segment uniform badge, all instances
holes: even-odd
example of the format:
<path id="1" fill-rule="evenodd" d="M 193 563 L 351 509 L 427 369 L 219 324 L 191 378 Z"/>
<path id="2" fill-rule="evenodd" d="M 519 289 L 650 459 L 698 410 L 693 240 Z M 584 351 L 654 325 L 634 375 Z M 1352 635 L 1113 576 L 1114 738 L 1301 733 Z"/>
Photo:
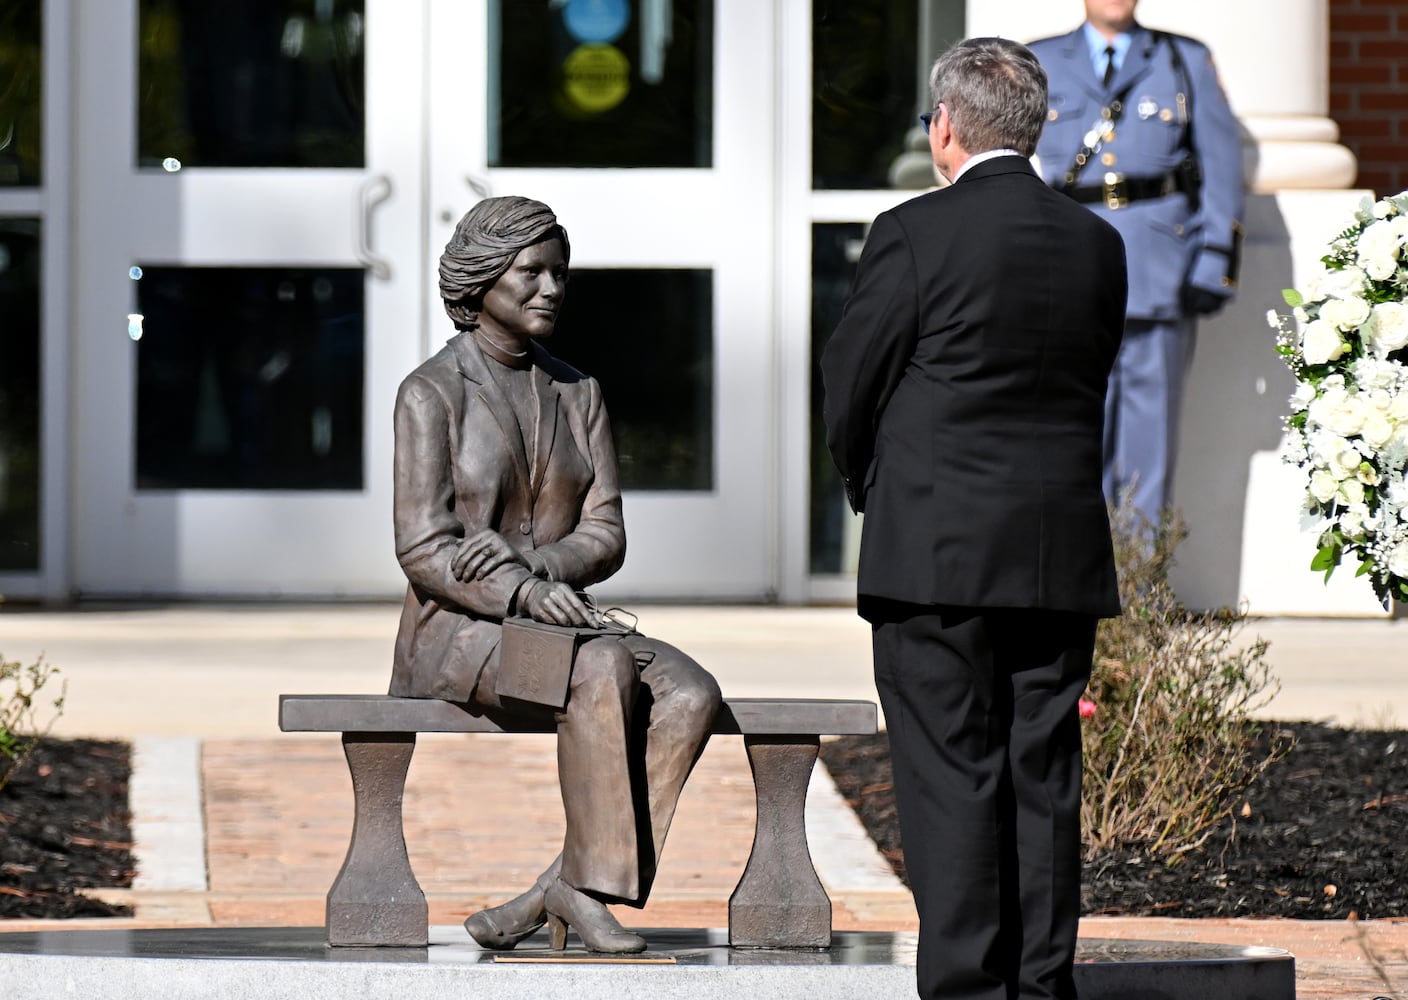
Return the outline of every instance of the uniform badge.
<path id="1" fill-rule="evenodd" d="M 1136 109 L 1141 120 L 1146 120 L 1158 113 L 1159 107 L 1154 98 L 1150 96 L 1144 96 L 1139 99 Z"/>

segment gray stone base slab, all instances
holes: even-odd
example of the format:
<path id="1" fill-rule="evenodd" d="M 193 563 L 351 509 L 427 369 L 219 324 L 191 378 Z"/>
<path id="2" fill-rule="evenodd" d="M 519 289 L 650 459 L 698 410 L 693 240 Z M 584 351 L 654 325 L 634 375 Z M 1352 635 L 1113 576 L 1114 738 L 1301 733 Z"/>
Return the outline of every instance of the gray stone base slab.
<path id="1" fill-rule="evenodd" d="M 748 997 L 760 1000 L 908 1000 L 914 996 L 915 934 L 838 931 L 832 948 L 820 952 L 729 948 L 725 929 L 646 929 L 649 950 L 640 958 L 674 960 L 672 964 L 645 964 L 624 960 L 593 961 L 571 936 L 566 952 L 551 952 L 542 931 L 505 956 L 478 950 L 459 927 L 431 927 L 429 947 L 408 949 L 329 948 L 322 928 L 248 928 L 48 931 L 0 934 L 0 980 L 6 1000 L 94 997 L 116 1000 L 322 1000 L 395 996 L 399 1000 L 441 1000 L 453 996 L 491 996 L 499 1000 L 694 1000 L 718 997 Z M 1076 973 L 1081 1000 L 1204 1000 L 1231 996 L 1242 1000 L 1295 1000 L 1294 959 L 1279 949 L 1139 941 L 1082 940 Z"/>

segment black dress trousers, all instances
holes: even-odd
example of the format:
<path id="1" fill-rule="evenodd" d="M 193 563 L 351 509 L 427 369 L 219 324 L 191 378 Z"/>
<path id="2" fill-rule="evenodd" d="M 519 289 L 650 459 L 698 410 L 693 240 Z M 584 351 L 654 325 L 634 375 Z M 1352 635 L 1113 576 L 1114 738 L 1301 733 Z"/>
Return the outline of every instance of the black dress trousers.
<path id="1" fill-rule="evenodd" d="M 861 610 L 872 623 L 876 679 L 889 737 L 905 858 L 920 920 L 917 980 L 922 1000 L 1019 1000 L 1076 997 L 1071 975 L 1080 905 L 1080 834 L 1081 744 L 1078 701 L 1089 679 L 1097 617 L 1052 610 L 982 609 L 871 600 Z"/>

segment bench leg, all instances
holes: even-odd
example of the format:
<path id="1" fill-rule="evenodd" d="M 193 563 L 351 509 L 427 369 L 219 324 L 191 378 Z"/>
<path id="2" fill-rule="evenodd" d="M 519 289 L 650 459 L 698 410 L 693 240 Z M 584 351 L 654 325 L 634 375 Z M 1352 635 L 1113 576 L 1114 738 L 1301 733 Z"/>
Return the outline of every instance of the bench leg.
<path id="1" fill-rule="evenodd" d="M 328 894 L 326 916 L 328 943 L 334 946 L 372 946 L 425 947 L 428 943 L 428 904 L 409 864 L 402 824 L 402 806 L 405 782 L 416 739 L 415 734 L 385 733 L 343 733 L 342 740 L 353 783 L 355 806 L 354 824 L 346 858 Z"/>
<path id="2" fill-rule="evenodd" d="M 729 942 L 734 947 L 825 948 L 831 944 L 831 902 L 815 871 L 807 845 L 804 816 L 807 785 L 819 752 L 819 738 L 745 736 L 745 746 L 754 778 L 757 807 L 755 839 L 749 861 L 729 903 Z"/>

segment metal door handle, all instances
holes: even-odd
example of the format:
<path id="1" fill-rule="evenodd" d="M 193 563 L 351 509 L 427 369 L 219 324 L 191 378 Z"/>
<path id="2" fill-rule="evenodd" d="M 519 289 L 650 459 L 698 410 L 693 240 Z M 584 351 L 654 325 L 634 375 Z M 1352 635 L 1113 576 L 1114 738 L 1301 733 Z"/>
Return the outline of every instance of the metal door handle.
<path id="1" fill-rule="evenodd" d="M 375 253 L 370 244 L 371 216 L 374 209 L 392 195 L 393 188 L 390 176 L 380 174 L 368 178 L 359 188 L 357 220 L 355 238 L 354 256 L 370 273 L 374 278 L 385 281 L 391 278 L 391 268 L 387 259 Z"/>

